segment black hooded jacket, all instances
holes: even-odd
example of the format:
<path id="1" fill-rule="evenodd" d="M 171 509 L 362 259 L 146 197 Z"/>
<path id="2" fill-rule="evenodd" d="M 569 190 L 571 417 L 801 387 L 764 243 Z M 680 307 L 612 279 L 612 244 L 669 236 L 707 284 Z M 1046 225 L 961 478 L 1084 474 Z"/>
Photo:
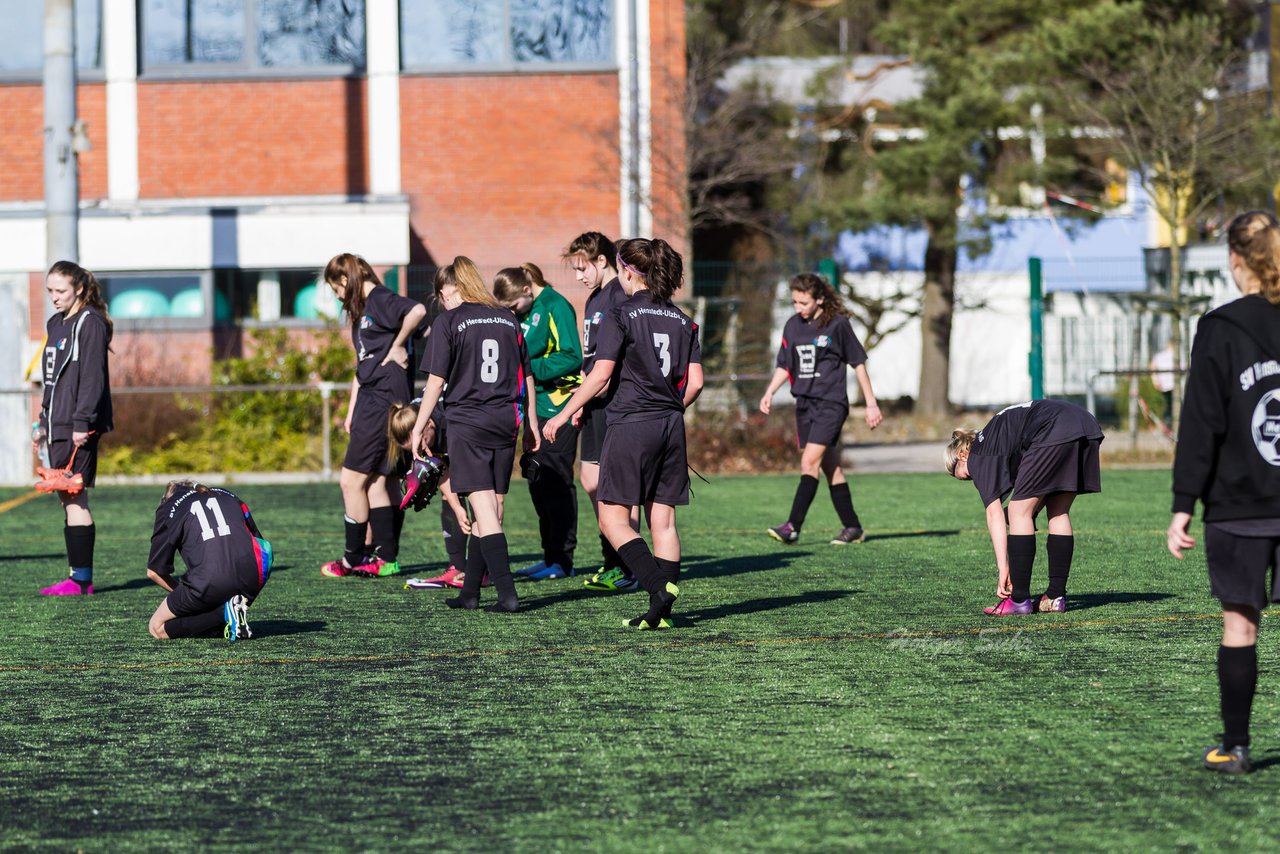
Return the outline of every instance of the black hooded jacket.
<path id="1" fill-rule="evenodd" d="M 1200 319 L 1193 348 L 1173 470 L 1173 511 L 1193 513 L 1196 500 L 1203 501 L 1205 522 L 1280 517 L 1280 308 L 1259 295 L 1250 295 L 1220 307 Z"/>
<path id="2" fill-rule="evenodd" d="M 50 318 L 42 365 L 44 387 L 41 420 L 48 431 L 50 441 L 70 441 L 74 432 L 106 433 L 113 429 L 113 422 L 108 359 L 108 326 L 102 314 L 92 307 L 84 306 L 69 319 L 59 313 Z"/>

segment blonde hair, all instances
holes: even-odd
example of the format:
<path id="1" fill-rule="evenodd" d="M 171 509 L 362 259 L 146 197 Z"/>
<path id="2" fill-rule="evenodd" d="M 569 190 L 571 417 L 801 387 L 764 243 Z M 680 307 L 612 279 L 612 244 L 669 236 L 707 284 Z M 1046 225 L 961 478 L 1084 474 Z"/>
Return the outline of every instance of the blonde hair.
<path id="1" fill-rule="evenodd" d="M 388 448 L 387 457 L 393 468 L 401 465 L 406 454 L 411 454 L 411 449 L 407 450 L 403 447 L 404 443 L 409 442 L 418 417 L 418 409 L 411 404 L 395 403 L 389 409 L 387 431 Z"/>
<path id="2" fill-rule="evenodd" d="M 959 428 L 953 431 L 951 439 L 944 452 L 945 468 L 948 474 L 954 476 L 955 469 L 959 462 L 962 455 L 967 454 L 976 440 L 977 432 L 971 429 Z"/>
<path id="3" fill-rule="evenodd" d="M 1246 266 L 1257 276 L 1261 285 L 1261 293 L 1271 304 L 1280 304 L 1280 221 L 1271 213 L 1259 210 L 1245 213 L 1236 217 L 1228 227 L 1228 247 L 1245 262 Z"/>
<path id="4" fill-rule="evenodd" d="M 438 298 L 445 287 L 451 285 L 456 288 L 461 299 L 465 302 L 482 304 L 492 308 L 504 308 L 486 286 L 474 262 L 465 256 L 457 256 L 451 264 L 438 270 L 434 282 L 435 293 Z"/>

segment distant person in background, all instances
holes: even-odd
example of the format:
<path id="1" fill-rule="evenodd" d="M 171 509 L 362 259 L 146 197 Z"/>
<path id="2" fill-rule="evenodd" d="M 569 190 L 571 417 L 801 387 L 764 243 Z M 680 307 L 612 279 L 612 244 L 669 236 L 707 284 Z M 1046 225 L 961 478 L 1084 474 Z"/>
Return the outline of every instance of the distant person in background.
<path id="1" fill-rule="evenodd" d="M 1056 400 L 1036 400 L 1002 409 L 980 430 L 956 429 L 945 452 L 945 470 L 955 478 L 974 482 L 986 510 L 986 520 L 997 565 L 997 604 L 983 609 L 987 615 L 1002 616 L 1065 611 L 1067 585 L 1074 554 L 1074 533 L 1069 514 L 1076 495 L 1101 492 L 1099 448 L 1104 435 L 1094 416 L 1079 406 Z M 1032 601 L 1030 587 L 1036 551 L 1035 517 L 1043 507 L 1048 514 L 1048 587 L 1038 601 Z"/>
<path id="2" fill-rule="evenodd" d="M 1172 397 L 1176 376 L 1174 372 L 1175 361 L 1173 343 L 1171 339 L 1166 342 L 1166 346 L 1153 356 L 1148 367 L 1152 370 L 1151 378 L 1154 386 L 1162 395 L 1165 403 L 1164 414 L 1164 419 L 1167 423 L 1172 421 L 1173 413 Z"/>
<path id="3" fill-rule="evenodd" d="M 52 266 L 46 277 L 46 290 L 56 310 L 48 322 L 42 367 L 44 389 L 36 440 L 47 440 L 51 469 L 65 469 L 69 464 L 73 476 L 78 476 L 83 489 L 58 492 L 65 516 L 64 538 L 69 567 L 69 578 L 39 591 L 44 595 L 92 595 L 96 527 L 89 506 L 87 490 L 95 485 L 100 437 L 113 429 L 109 371 L 109 348 L 114 328 L 98 281 L 93 274 L 71 261 L 59 261 Z"/>
<path id="4" fill-rule="evenodd" d="M 1272 601 L 1280 601 L 1276 586 L 1280 560 L 1280 374 L 1275 360 L 1280 357 L 1280 222 L 1269 212 L 1255 211 L 1235 217 L 1227 231 L 1231 275 L 1243 296 L 1206 314 L 1198 323 L 1187 380 L 1173 470 L 1172 518 L 1167 532 L 1168 550 L 1178 559 L 1197 542 L 1187 531 L 1198 499 L 1203 505 L 1205 551 L 1212 595 L 1221 601 L 1224 634 L 1216 655 L 1224 738 L 1202 755 L 1205 768 L 1223 773 L 1249 772 L 1250 720 L 1258 670 L 1256 645 L 1261 611 Z"/>
<path id="5" fill-rule="evenodd" d="M 825 277 L 810 272 L 795 276 L 790 283 L 792 300 L 796 312 L 785 325 L 773 375 L 759 403 L 760 412 L 770 414 L 772 397 L 788 381 L 795 399 L 796 436 L 801 455 L 801 476 L 787 521 L 767 531 L 773 539 L 789 544 L 797 542 L 810 505 L 817 494 L 820 474 L 826 476 L 832 500 L 843 528 L 831 541 L 832 546 L 863 542 L 865 531 L 853 505 L 850 489 L 841 467 L 840 442 L 843 425 L 849 414 L 846 366 L 853 368 L 865 401 L 865 422 L 873 431 L 883 420 L 866 366 L 867 355 L 843 307 L 840 296 Z"/>
<path id="6" fill-rule="evenodd" d="M 321 574 L 334 578 L 355 574 L 375 578 L 397 573 L 400 528 L 404 517 L 390 491 L 388 477 L 394 475 L 387 457 L 386 431 L 389 411 L 394 404 L 407 404 L 412 397 L 411 337 L 426 319 L 426 307 L 385 287 L 365 259 L 345 252 L 329 260 L 323 277 L 343 305 L 351 330 L 356 356 L 356 367 L 344 428 L 351 435 L 339 478 L 344 506 L 345 547 L 342 558 L 322 565 Z M 366 548 L 366 532 L 372 534 L 372 552 Z"/>
<path id="7" fill-rule="evenodd" d="M 581 382 L 582 352 L 574 309 L 567 299 L 546 283 L 540 269 L 532 263 L 499 270 L 492 285 L 496 299 L 520 319 L 536 388 L 539 421 L 543 423 L 559 412 Z M 543 559 L 539 564 L 516 573 L 536 580 L 572 576 L 577 538 L 577 497 L 574 474 L 578 429 L 568 425 L 552 442 L 544 442 L 538 452 L 522 458 L 521 465 L 538 518 Z"/>
<path id="8" fill-rule="evenodd" d="M 156 511 L 147 576 L 170 593 L 150 618 L 149 631 L 157 639 L 222 635 L 229 641 L 248 639 L 252 634 L 247 619 L 247 610 L 268 580 L 273 560 L 272 547 L 261 534 L 246 504 L 229 490 L 208 487 L 189 479 L 170 482 Z M 174 555 L 180 555 L 188 570 L 183 575 L 175 577 Z"/>

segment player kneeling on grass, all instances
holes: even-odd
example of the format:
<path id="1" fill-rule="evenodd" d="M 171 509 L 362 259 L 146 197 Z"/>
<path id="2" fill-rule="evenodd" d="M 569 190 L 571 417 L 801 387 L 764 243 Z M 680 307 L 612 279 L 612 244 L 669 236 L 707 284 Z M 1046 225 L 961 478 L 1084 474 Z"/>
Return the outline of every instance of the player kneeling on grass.
<path id="1" fill-rule="evenodd" d="M 772 396 L 788 381 L 795 400 L 796 435 L 801 454 L 801 476 L 787 522 L 767 530 L 771 538 L 787 544 L 797 543 L 805 517 L 818 489 L 820 473 L 827 477 L 831 499 L 841 521 L 842 529 L 830 542 L 833 546 L 863 542 L 865 532 L 854 508 L 849 486 L 841 467 L 840 436 L 849 412 L 845 365 L 853 367 L 866 404 L 865 422 L 873 430 L 883 421 L 866 366 L 867 355 L 853 328 L 837 292 L 825 278 L 812 272 L 794 276 L 790 285 L 795 314 L 785 325 L 774 374 L 759 403 L 760 412 L 770 414 Z"/>
<path id="2" fill-rule="evenodd" d="M 149 631 L 157 639 L 213 635 L 217 631 L 232 641 L 251 637 L 246 611 L 267 580 L 272 564 L 272 546 L 262 537 L 246 505 L 229 490 L 210 487 L 188 480 L 170 482 L 156 512 L 147 575 L 170 593 L 150 618 Z M 188 571 L 174 578 L 174 554 L 180 554 Z"/>
<path id="3" fill-rule="evenodd" d="M 1229 773 L 1249 772 L 1250 718 L 1258 671 L 1256 644 L 1261 610 L 1280 598 L 1276 585 L 1280 564 L 1280 379 L 1274 360 L 1280 357 L 1280 223 L 1270 212 L 1254 211 L 1238 216 L 1228 227 L 1229 267 L 1243 298 L 1217 308 L 1200 319 L 1193 346 L 1173 471 L 1173 514 L 1167 534 L 1167 548 L 1178 559 L 1196 543 L 1187 531 L 1197 499 L 1203 503 L 1205 549 L 1212 594 L 1221 601 L 1224 630 L 1216 658 L 1224 739 L 1203 754 L 1207 769 Z"/>
<path id="4" fill-rule="evenodd" d="M 1038 400 L 1002 409 L 981 431 L 955 430 L 946 451 L 946 471 L 958 479 L 973 481 L 986 508 L 986 519 L 998 566 L 997 604 L 983 610 L 990 615 L 1015 615 L 1066 611 L 1066 588 L 1074 550 L 1074 539 L 1069 510 L 1077 494 L 1100 492 L 1099 447 L 1104 435 L 1094 416 L 1078 406 L 1060 401 Z M 1030 584 L 1036 549 L 1034 518 L 1043 507 L 1048 512 L 1048 588 L 1036 603 L 1031 599 Z M 1007 516 L 1002 504 L 1008 496 Z"/>
<path id="5" fill-rule="evenodd" d="M 671 610 L 677 596 L 681 553 L 674 506 L 688 504 L 689 488 L 684 412 L 701 393 L 703 378 L 697 325 L 670 301 L 683 279 L 682 258 L 663 240 L 632 239 L 617 246 L 621 285 L 630 298 L 610 311 L 601 322 L 592 371 L 563 409 L 546 424 L 543 436 L 551 443 L 575 414 L 609 385 L 616 369 L 619 376 L 615 392 L 606 409 L 609 424 L 600 457 L 599 525 L 625 566 L 649 593 L 649 611 L 626 624 L 641 630 L 671 628 Z M 644 506 L 653 542 L 653 551 L 630 525 L 632 507 Z"/>

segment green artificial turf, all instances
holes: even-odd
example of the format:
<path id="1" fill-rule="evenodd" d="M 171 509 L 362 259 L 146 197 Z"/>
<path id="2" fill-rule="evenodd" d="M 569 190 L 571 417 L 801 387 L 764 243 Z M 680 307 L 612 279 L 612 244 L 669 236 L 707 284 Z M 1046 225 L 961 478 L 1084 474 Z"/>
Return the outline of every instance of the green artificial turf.
<path id="1" fill-rule="evenodd" d="M 1165 552 L 1168 473 L 1107 471 L 1102 495 L 1078 500 L 1076 558 L 1067 613 L 992 620 L 980 612 L 993 601 L 994 569 L 977 491 L 941 475 L 855 476 L 854 495 L 869 537 L 862 546 L 830 547 L 839 525 L 822 488 L 799 545 L 786 547 L 764 536 L 787 515 L 794 477 L 715 477 L 680 514 L 685 560 L 675 631 L 634 634 L 621 622 L 644 611 L 643 594 L 598 594 L 569 579 L 520 585 L 526 612 L 511 616 L 447 610 L 444 592 L 403 591 L 402 579 L 327 579 L 317 569 L 340 550 L 342 530 L 337 486 L 246 486 L 238 489 L 276 549 L 277 570 L 250 614 L 254 639 L 154 642 L 145 623 L 163 595 L 143 574 L 158 488 L 101 488 L 91 498 L 99 529 L 95 596 L 42 599 L 35 591 L 65 573 L 60 512 L 48 496 L 0 512 L 0 848 L 55 850 L 343 850 L 664 851 L 1183 850 L 1272 848 L 1280 762 L 1274 634 L 1264 619 L 1261 682 L 1254 708 L 1254 775 L 1227 779 L 1199 769 L 1199 754 L 1219 732 L 1214 656 L 1221 625 L 1208 594 L 1202 551 L 1179 563 Z M 436 505 L 408 520 L 402 562 L 436 575 L 443 555 Z M 506 513 L 514 567 L 536 561 L 536 526 L 523 483 L 517 480 Z M 584 568 L 599 557 L 594 528 L 584 501 L 579 556 Z M 1042 538 L 1033 590 L 1044 586 Z M 23 492 L 0 489 L 0 503 Z"/>

